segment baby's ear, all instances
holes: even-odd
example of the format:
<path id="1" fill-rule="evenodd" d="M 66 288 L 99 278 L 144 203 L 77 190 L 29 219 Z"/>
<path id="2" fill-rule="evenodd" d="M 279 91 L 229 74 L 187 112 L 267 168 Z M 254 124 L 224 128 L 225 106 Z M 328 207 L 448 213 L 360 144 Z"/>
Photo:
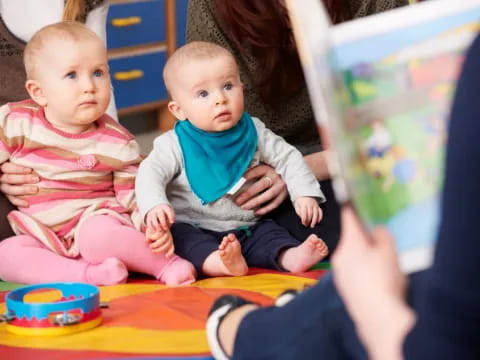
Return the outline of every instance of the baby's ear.
<path id="1" fill-rule="evenodd" d="M 47 100 L 44 94 L 39 82 L 38 81 L 30 79 L 26 81 L 25 87 L 30 97 L 38 104 L 43 107 L 47 105 Z"/>
<path id="2" fill-rule="evenodd" d="M 177 102 L 173 100 L 171 100 L 170 102 L 169 100 L 168 107 L 169 111 L 178 119 L 181 120 L 185 120 L 186 118 L 186 117 L 183 111 Z"/>

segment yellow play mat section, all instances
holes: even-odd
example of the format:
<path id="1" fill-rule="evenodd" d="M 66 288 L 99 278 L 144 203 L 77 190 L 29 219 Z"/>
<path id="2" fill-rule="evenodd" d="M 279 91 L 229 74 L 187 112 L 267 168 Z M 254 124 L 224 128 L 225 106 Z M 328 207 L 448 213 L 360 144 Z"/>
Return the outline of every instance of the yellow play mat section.
<path id="1" fill-rule="evenodd" d="M 5 323 L 0 323 L 0 359 L 37 359 L 126 359 L 211 359 L 204 329 L 209 309 L 214 300 L 221 295 L 229 293 L 236 294 L 263 305 L 272 304 L 275 298 L 286 289 L 299 289 L 313 285 L 327 270 L 314 270 L 296 276 L 280 272 L 252 269 L 246 277 L 221 277 L 205 279 L 184 287 L 169 287 L 149 279 L 136 279 L 122 285 L 100 287 L 100 301 L 108 303 L 108 308 L 102 309 L 102 325 L 86 331 L 68 335 L 43 337 L 23 336 L 10 333 L 5 328 Z M 48 302 L 53 300 L 54 291 L 27 294 L 29 302 Z M 5 293 L 19 285 L 1 282 L 0 295 L 0 314 L 6 314 Z"/>

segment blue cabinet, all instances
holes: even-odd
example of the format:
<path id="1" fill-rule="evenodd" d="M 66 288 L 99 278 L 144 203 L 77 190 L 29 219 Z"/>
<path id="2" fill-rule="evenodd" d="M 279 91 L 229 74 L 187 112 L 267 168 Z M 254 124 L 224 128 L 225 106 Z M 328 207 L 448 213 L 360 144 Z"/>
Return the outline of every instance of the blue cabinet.
<path id="1" fill-rule="evenodd" d="M 109 10 L 107 21 L 107 47 L 111 49 L 166 41 L 165 0 L 152 0 L 147 1 L 128 3 L 111 4 Z"/>
<path id="2" fill-rule="evenodd" d="M 110 68 L 112 83 L 114 90 L 116 103 L 118 108 L 126 108 L 154 102 L 168 97 L 162 78 L 162 71 L 166 61 L 166 51 L 160 51 L 147 54 L 120 58 L 110 60 Z"/>
<path id="3" fill-rule="evenodd" d="M 186 41 L 186 16 L 187 12 L 188 0 L 176 0 L 176 43 L 177 47 L 184 45 Z"/>
<path id="4" fill-rule="evenodd" d="M 188 0 L 110 0 L 110 5 L 107 23 L 107 42 L 110 70 L 116 103 L 119 115 L 147 110 L 158 109 L 165 105 L 168 97 L 162 78 L 162 71 L 169 54 L 173 52 L 175 48 L 184 44 L 185 40 L 186 13 Z"/>

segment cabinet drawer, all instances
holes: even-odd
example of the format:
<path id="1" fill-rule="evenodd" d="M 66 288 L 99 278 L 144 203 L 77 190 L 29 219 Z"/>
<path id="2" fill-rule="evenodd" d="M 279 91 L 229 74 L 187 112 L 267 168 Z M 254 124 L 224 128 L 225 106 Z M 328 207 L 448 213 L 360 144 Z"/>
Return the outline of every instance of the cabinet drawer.
<path id="1" fill-rule="evenodd" d="M 187 14 L 188 0 L 176 0 L 176 38 L 177 42 L 176 46 L 179 47 L 185 44 L 186 40 L 186 26 Z M 224 1 L 230 1 L 226 0 Z"/>
<path id="2" fill-rule="evenodd" d="M 167 99 L 167 92 L 165 88 L 162 76 L 162 72 L 166 61 L 166 51 L 161 51 L 148 54 L 113 59 L 109 61 L 110 71 L 116 104 L 118 109 L 122 109 L 128 107 Z"/>
<path id="3" fill-rule="evenodd" d="M 139 2 L 127 3 L 119 3 L 111 4 L 109 9 L 107 21 L 107 47 L 110 49 L 128 46 L 141 45 L 156 42 L 162 42 L 166 40 L 165 1 L 166 0 L 144 0 Z"/>

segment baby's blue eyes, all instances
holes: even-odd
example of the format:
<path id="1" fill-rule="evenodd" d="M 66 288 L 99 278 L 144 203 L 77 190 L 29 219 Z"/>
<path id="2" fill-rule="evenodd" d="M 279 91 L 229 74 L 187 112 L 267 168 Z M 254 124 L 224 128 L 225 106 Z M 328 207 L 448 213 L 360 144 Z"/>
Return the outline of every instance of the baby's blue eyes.
<path id="1" fill-rule="evenodd" d="M 209 94 L 209 92 L 205 90 L 202 90 L 197 93 L 198 97 L 206 98 Z M 223 85 L 223 89 L 228 90 L 226 91 L 232 90 L 234 86 L 230 83 L 227 83 Z"/>
<path id="2" fill-rule="evenodd" d="M 75 79 L 77 78 L 77 74 L 75 71 L 71 71 L 65 75 L 66 78 L 71 79 Z M 99 69 L 98 69 L 94 71 L 93 74 L 94 77 L 101 77 L 104 75 L 104 71 Z"/>

